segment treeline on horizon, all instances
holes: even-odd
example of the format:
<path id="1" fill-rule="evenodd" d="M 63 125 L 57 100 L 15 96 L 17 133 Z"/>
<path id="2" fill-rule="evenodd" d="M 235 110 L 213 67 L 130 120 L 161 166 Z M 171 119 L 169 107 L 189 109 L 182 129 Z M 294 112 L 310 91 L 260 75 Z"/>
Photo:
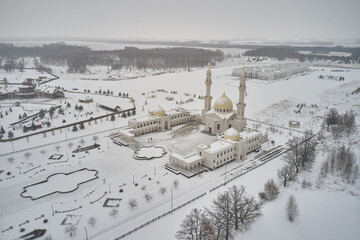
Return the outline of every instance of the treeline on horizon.
<path id="1" fill-rule="evenodd" d="M 5 64 L 12 64 L 12 58 L 35 57 L 40 57 L 41 64 L 50 65 L 60 65 L 67 66 L 69 72 L 82 73 L 86 71 L 87 66 L 102 65 L 110 67 L 112 70 L 124 68 L 151 69 L 165 69 L 201 67 L 205 66 L 210 62 L 222 61 L 224 57 L 223 53 L 219 50 L 213 51 L 203 49 L 195 48 L 176 47 L 168 48 L 140 49 L 133 47 L 126 47 L 120 50 L 91 50 L 89 47 L 68 45 L 61 43 L 46 44 L 42 46 L 30 47 L 16 47 L 12 44 L 0 43 L 0 57 L 6 58 Z"/>
<path id="2" fill-rule="evenodd" d="M 360 48 L 351 48 L 351 56 L 323 55 L 325 54 L 329 54 L 332 48 L 322 47 L 317 48 L 313 49 L 310 54 L 303 54 L 298 52 L 295 47 L 263 47 L 253 50 L 249 50 L 244 53 L 244 56 L 260 57 L 261 56 L 267 57 L 274 58 L 281 61 L 287 58 L 296 59 L 301 62 L 307 61 L 322 60 L 329 60 L 347 64 L 354 63 L 358 63 L 360 60 Z M 338 48 L 336 52 L 340 52 Z"/>

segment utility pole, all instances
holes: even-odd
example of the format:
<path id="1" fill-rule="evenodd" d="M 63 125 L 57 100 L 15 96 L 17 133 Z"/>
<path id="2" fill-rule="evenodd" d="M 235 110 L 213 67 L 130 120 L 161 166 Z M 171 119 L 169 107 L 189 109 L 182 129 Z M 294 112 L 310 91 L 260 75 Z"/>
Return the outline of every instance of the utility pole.
<path id="1" fill-rule="evenodd" d="M 84 226 L 86 236 L 86 240 L 88 240 L 88 236 L 86 227 Z"/>
<path id="2" fill-rule="evenodd" d="M 173 191 L 174 190 L 170 189 L 171 193 L 171 215 L 173 211 Z"/>

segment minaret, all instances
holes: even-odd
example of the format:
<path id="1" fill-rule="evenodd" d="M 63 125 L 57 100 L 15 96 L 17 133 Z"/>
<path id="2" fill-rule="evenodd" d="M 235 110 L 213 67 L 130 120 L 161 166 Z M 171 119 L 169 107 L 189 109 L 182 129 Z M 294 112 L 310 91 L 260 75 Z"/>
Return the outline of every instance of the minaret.
<path id="1" fill-rule="evenodd" d="M 210 62 L 209 61 L 208 68 L 206 75 L 206 82 L 205 80 L 206 88 L 206 96 L 204 98 L 204 112 L 208 112 L 211 108 L 211 102 L 212 98 L 210 92 L 212 83 L 211 78 Z"/>
<path id="2" fill-rule="evenodd" d="M 246 105 L 244 101 L 246 87 L 245 80 L 244 63 L 243 65 L 242 72 L 240 78 L 240 84 L 238 88 L 239 90 L 239 102 L 236 104 L 237 108 L 237 118 L 241 120 L 243 120 L 245 119 L 244 114 Z"/>

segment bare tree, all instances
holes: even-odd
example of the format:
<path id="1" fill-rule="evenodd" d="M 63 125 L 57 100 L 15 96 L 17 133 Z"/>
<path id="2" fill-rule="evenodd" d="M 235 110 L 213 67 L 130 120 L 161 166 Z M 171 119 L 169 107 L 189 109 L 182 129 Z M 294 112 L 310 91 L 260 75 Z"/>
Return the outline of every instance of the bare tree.
<path id="1" fill-rule="evenodd" d="M 15 159 L 15 158 L 11 156 L 9 157 L 8 158 L 9 163 L 11 163 L 12 164 Z"/>
<path id="2" fill-rule="evenodd" d="M 278 170 L 278 175 L 279 179 L 283 182 L 284 187 L 286 187 L 286 184 L 290 181 L 296 180 L 297 179 L 297 175 L 294 169 L 291 165 L 287 164 L 286 165 L 282 167 L 282 168 Z"/>
<path id="3" fill-rule="evenodd" d="M 249 230 L 251 225 L 262 215 L 261 210 L 261 204 L 256 201 L 252 196 L 247 196 L 243 199 L 239 214 L 240 226 L 240 230 L 243 231 Z"/>
<path id="4" fill-rule="evenodd" d="M 72 224 L 68 224 L 67 226 L 66 224 L 65 233 L 69 234 L 70 237 L 74 237 L 75 236 L 77 232 L 77 228 L 76 226 Z"/>
<path id="5" fill-rule="evenodd" d="M 94 227 L 97 222 L 96 218 L 94 217 L 90 217 L 88 221 L 88 224 L 93 227 Z"/>
<path id="6" fill-rule="evenodd" d="M 92 138 L 93 141 L 96 142 L 98 141 L 99 137 L 96 135 L 95 134 Z"/>
<path id="7" fill-rule="evenodd" d="M 299 214 L 298 208 L 295 197 L 292 195 L 291 194 L 286 205 L 286 214 L 290 222 L 293 222 L 295 219 Z"/>
<path id="8" fill-rule="evenodd" d="M 289 164 L 294 167 L 296 173 L 298 173 L 302 163 L 301 160 L 300 153 L 299 138 L 295 137 L 291 138 L 293 139 L 288 139 L 290 140 L 286 143 L 288 147 L 288 151 L 286 153 L 283 157 L 283 160 Z"/>
<path id="9" fill-rule="evenodd" d="M 274 181 L 275 180 L 271 179 L 267 181 L 264 186 L 264 191 L 266 195 L 266 199 L 270 201 L 274 199 L 278 196 L 279 192 L 279 189 L 277 185 Z"/>
<path id="10" fill-rule="evenodd" d="M 137 200 L 133 198 L 131 199 L 130 199 L 128 203 L 131 209 L 133 209 L 138 206 Z"/>
<path id="11" fill-rule="evenodd" d="M 83 145 L 84 145 L 85 141 L 82 137 L 79 141 L 80 144 Z"/>
<path id="12" fill-rule="evenodd" d="M 223 238 L 223 239 L 228 240 L 232 238 L 233 234 L 232 228 L 234 228 L 234 223 L 233 218 L 234 220 L 234 214 L 232 210 L 231 198 L 229 192 L 225 192 L 224 194 L 219 194 L 216 199 L 213 200 L 213 204 L 212 205 L 211 210 L 206 209 L 210 217 L 214 219 L 213 222 L 218 222 L 219 225 L 216 227 L 220 228 L 214 230 L 224 237 Z"/>
<path id="13" fill-rule="evenodd" d="M 69 148 L 71 148 L 75 145 L 74 144 L 73 142 L 69 142 L 68 144 Z"/>
<path id="14" fill-rule="evenodd" d="M 31 155 L 31 152 L 26 152 L 25 154 L 24 152 L 24 156 L 27 160 Z"/>
<path id="15" fill-rule="evenodd" d="M 39 152 L 44 156 L 46 152 L 47 151 L 43 149 Z"/>
<path id="16" fill-rule="evenodd" d="M 344 145 L 337 149 L 335 147 L 328 155 L 326 159 L 322 164 L 320 174 L 321 177 L 326 177 L 328 173 L 335 174 L 342 177 L 343 181 L 350 183 L 354 183 L 358 176 L 359 167 L 357 164 L 356 156 L 350 148 L 346 148 Z"/>
<path id="17" fill-rule="evenodd" d="M 300 146 L 300 154 L 301 168 L 305 170 L 310 170 L 315 160 L 316 154 L 316 145 L 317 145 L 315 140 L 316 139 L 311 137 L 312 133 L 308 131 L 305 134 L 303 143 Z"/>
<path id="18" fill-rule="evenodd" d="M 359 176 L 359 165 L 356 165 L 353 171 L 352 182 L 353 183 L 355 183 Z"/>
<path id="19" fill-rule="evenodd" d="M 118 209 L 114 208 L 109 212 L 109 215 L 115 218 L 118 213 Z"/>
<path id="20" fill-rule="evenodd" d="M 177 189 L 177 188 L 179 185 L 179 181 L 176 179 L 175 179 L 172 184 L 175 189 Z"/>
<path id="21" fill-rule="evenodd" d="M 206 215 L 206 213 L 196 208 L 195 207 L 186 217 L 183 221 L 180 226 L 180 230 L 176 233 L 175 237 L 180 240 L 205 240 L 212 239 L 213 234 L 213 230 L 210 221 Z"/>
<path id="22" fill-rule="evenodd" d="M 153 198 L 152 194 L 148 193 L 145 193 L 144 198 L 145 196 L 146 201 L 148 202 Z"/>
<path id="23" fill-rule="evenodd" d="M 167 191 L 167 189 L 165 187 L 161 187 L 159 190 L 159 191 L 163 196 Z"/>
<path id="24" fill-rule="evenodd" d="M 241 210 L 242 206 L 243 200 L 246 194 L 245 189 L 246 188 L 242 185 L 239 187 L 235 185 L 233 185 L 233 186 L 229 188 L 229 192 L 231 199 L 231 207 L 234 214 L 233 216 L 234 218 L 234 222 L 235 230 L 238 230 L 239 228 L 239 214 Z"/>
<path id="25" fill-rule="evenodd" d="M 58 146 L 55 146 L 56 151 L 59 152 L 59 151 L 61 147 L 62 146 L 56 145 Z"/>

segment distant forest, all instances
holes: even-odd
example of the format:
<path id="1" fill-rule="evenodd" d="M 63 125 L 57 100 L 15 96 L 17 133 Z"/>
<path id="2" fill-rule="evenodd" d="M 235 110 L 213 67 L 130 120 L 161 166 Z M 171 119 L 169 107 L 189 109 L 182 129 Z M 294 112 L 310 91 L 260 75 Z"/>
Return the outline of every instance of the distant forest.
<path id="1" fill-rule="evenodd" d="M 360 48 L 351 48 L 333 47 L 335 48 L 329 47 L 307 47 L 307 51 L 313 52 L 309 54 L 302 54 L 297 51 L 303 49 L 303 47 L 299 48 L 300 47 L 264 47 L 253 50 L 249 50 L 244 53 L 245 56 L 255 56 L 259 57 L 261 56 L 273 58 L 280 60 L 284 60 L 286 58 L 296 59 L 301 62 L 307 61 L 320 60 L 329 60 L 343 63 L 347 64 L 354 63 L 360 63 Z M 351 54 L 350 56 L 346 56 L 322 55 L 323 54 L 328 54 L 332 51 L 337 52 L 341 52 L 342 48 L 343 51 Z"/>
<path id="2" fill-rule="evenodd" d="M 8 44 L 0 43 L 0 57 L 3 58 L 3 67 L 7 68 L 15 66 L 14 58 L 33 57 L 40 57 L 41 65 L 62 65 L 67 66 L 69 72 L 82 73 L 86 71 L 87 66 L 100 65 L 111 67 L 112 70 L 124 68 L 151 69 L 165 69 L 182 68 L 187 69 L 193 67 L 201 67 L 205 66 L 210 62 L 222 61 L 224 57 L 223 53 L 219 50 L 213 51 L 196 48 L 177 47 L 171 48 L 140 49 L 133 47 L 126 47 L 120 50 L 106 50 L 96 51 L 84 46 L 73 46 L 62 43 L 57 43 L 45 45 L 38 47 L 16 47 L 12 44 Z"/>

